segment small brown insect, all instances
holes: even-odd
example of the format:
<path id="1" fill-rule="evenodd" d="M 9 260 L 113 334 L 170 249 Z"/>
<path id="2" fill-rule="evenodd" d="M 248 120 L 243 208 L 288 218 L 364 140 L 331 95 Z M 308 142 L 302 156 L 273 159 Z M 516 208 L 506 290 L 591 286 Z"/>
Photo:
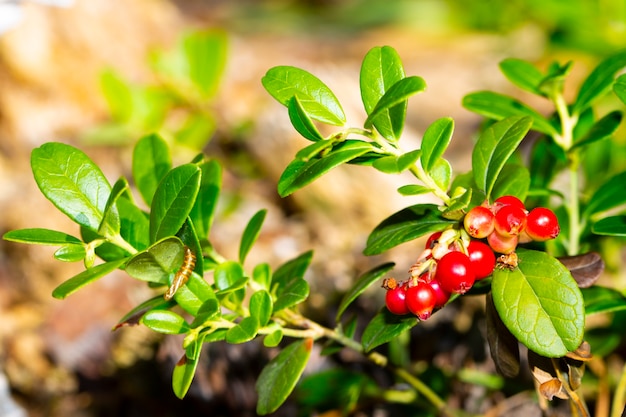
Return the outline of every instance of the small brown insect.
<path id="1" fill-rule="evenodd" d="M 176 273 L 172 281 L 171 285 L 165 293 L 164 296 L 165 300 L 169 300 L 173 297 L 180 287 L 182 287 L 188 280 L 195 266 L 196 260 L 196 256 L 189 247 L 185 246 L 184 249 L 184 256 L 182 264 L 180 268 Z"/>

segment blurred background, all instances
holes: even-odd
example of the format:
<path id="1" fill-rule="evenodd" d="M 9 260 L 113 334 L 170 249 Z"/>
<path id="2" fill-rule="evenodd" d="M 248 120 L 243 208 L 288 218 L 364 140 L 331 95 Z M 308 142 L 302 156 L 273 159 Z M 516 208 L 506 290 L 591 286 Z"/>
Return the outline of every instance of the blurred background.
<path id="1" fill-rule="evenodd" d="M 398 274 L 404 274 L 418 253 L 421 242 L 400 246 L 384 256 L 368 258 L 361 255 L 368 233 L 386 216 L 416 201 L 395 192 L 408 178 L 386 176 L 359 166 L 339 169 L 285 200 L 278 197 L 275 184 L 284 168 L 304 142 L 291 128 L 286 111 L 264 91 L 259 80 L 271 66 L 294 65 L 314 73 L 334 90 L 346 110 L 349 125 L 358 126 L 364 119 L 357 81 L 361 60 L 370 47 L 389 44 L 399 52 L 408 74 L 424 77 L 428 91 L 410 100 L 404 141 L 418 143 L 421 132 L 438 117 L 452 116 L 456 124 L 453 144 L 446 155 L 458 173 L 470 169 L 470 148 L 482 119 L 460 107 L 463 95 L 483 88 L 519 96 L 498 70 L 498 62 L 507 57 L 522 58 L 546 66 L 554 60 L 575 62 L 569 82 L 576 85 L 599 59 L 626 46 L 626 3 L 622 0 L 412 0 L 240 0 L 58 0 L 36 1 L 2 0 L 0 10 L 0 233 L 19 228 L 42 227 L 78 234 L 78 230 L 39 193 L 29 166 L 30 150 L 47 141 L 61 141 L 79 147 L 101 166 L 112 183 L 120 176 L 130 177 L 130 159 L 134 142 L 144 134 L 157 130 L 170 142 L 176 163 L 186 162 L 201 149 L 224 164 L 224 190 L 213 235 L 214 245 L 226 256 L 236 256 L 239 236 L 249 217 L 260 208 L 270 209 L 260 240 L 250 255 L 250 264 L 263 261 L 275 265 L 312 248 L 315 252 L 308 314 L 329 326 L 341 295 L 361 273 L 386 260 L 396 261 Z M 174 416 L 182 415 L 255 416 L 254 380 L 272 352 L 254 343 L 232 346 L 211 344 L 186 400 L 175 399 L 170 387 L 171 370 L 181 351 L 181 339 L 159 337 L 141 326 L 110 331 L 127 310 L 152 295 L 149 289 L 120 272 L 107 277 L 60 302 L 49 294 L 59 283 L 82 270 L 82 265 L 54 261 L 54 248 L 21 245 L 0 241 L 0 417 L 37 416 Z M 483 301 L 468 297 L 413 331 L 411 360 L 422 364 L 433 385 L 463 368 L 489 380 L 476 386 L 468 375 L 445 387 L 454 406 L 480 401 L 495 404 L 523 390 L 490 374 L 494 371 L 485 347 Z M 189 48 L 210 48 L 215 70 L 212 87 L 199 93 L 181 79 L 181 62 Z M 312 360 L 311 370 L 327 369 L 338 363 L 346 369 L 370 374 L 380 385 L 391 384 L 390 376 L 345 352 L 336 358 Z M 275 415 L 342 415 L 331 406 L 312 408 L 304 396 L 296 395 Z M 370 318 L 382 305 L 381 291 L 369 291 L 357 302 L 357 313 Z M 390 416 L 395 410 L 376 398 L 352 415 Z"/>

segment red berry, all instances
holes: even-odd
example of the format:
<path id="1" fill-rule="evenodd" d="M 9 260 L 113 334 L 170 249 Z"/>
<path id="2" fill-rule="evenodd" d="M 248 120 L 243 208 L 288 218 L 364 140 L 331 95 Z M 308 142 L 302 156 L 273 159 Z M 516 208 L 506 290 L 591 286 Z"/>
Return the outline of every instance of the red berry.
<path id="1" fill-rule="evenodd" d="M 556 216 L 552 210 L 542 207 L 537 207 L 530 211 L 527 217 L 526 233 L 535 241 L 545 241 L 557 237 L 560 231 L 560 227 Z"/>
<path id="2" fill-rule="evenodd" d="M 517 246 L 518 242 L 518 236 L 508 236 L 510 237 L 502 236 L 495 231 L 487 238 L 489 246 L 496 252 L 504 254 L 508 254 L 514 252 Z"/>
<path id="3" fill-rule="evenodd" d="M 524 203 L 520 199 L 516 197 L 511 195 L 503 196 L 497 198 L 494 202 L 494 207 L 496 212 L 502 207 L 510 205 L 515 206 L 525 211 Z"/>
<path id="4" fill-rule="evenodd" d="M 469 257 L 463 253 L 454 251 L 448 253 L 441 258 L 438 263 L 435 277 L 439 282 L 444 290 L 451 293 L 451 292 L 462 294 L 468 291 L 475 281 L 475 277 Z"/>
<path id="5" fill-rule="evenodd" d="M 465 229 L 470 236 L 480 239 L 488 236 L 494 229 L 494 214 L 489 208 L 482 206 L 475 206 L 466 215 L 464 219 L 464 225 Z"/>
<path id="6" fill-rule="evenodd" d="M 479 280 L 491 275 L 494 269 L 496 260 L 493 250 L 486 244 L 480 241 L 472 240 L 469 244 L 467 249 L 468 251 L 468 256 L 471 262 L 472 268 L 474 272 L 476 280 Z"/>
<path id="7" fill-rule="evenodd" d="M 502 207 L 496 214 L 494 223 L 496 232 L 505 237 L 516 236 L 523 231 L 526 226 L 527 220 L 526 212 L 522 209 L 513 205 L 508 205 Z"/>
<path id="8" fill-rule="evenodd" d="M 430 235 L 426 243 L 425 248 L 426 249 L 432 249 L 436 242 L 438 240 L 442 233 L 441 231 L 437 232 L 436 232 Z"/>
<path id="9" fill-rule="evenodd" d="M 406 304 L 409 311 L 417 316 L 421 320 L 425 320 L 429 318 L 435 306 L 436 300 L 436 293 L 429 283 L 419 281 L 417 286 L 409 287 L 406 292 Z"/>
<path id="10" fill-rule="evenodd" d="M 444 290 L 438 280 L 434 279 L 428 283 L 434 291 L 436 296 L 435 308 L 440 308 L 444 306 L 448 301 L 451 295 L 451 293 Z"/>
<path id="11" fill-rule="evenodd" d="M 410 313 L 405 301 L 407 288 L 406 285 L 402 285 L 396 287 L 392 289 L 388 289 L 385 296 L 385 300 L 387 308 L 391 313 L 398 315 L 404 315 Z"/>

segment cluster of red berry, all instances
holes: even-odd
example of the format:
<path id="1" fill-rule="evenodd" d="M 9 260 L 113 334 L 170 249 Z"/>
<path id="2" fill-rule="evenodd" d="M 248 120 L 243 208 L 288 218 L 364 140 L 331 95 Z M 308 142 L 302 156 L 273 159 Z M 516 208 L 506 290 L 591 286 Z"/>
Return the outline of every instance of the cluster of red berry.
<path id="1" fill-rule="evenodd" d="M 393 278 L 388 278 L 382 283 L 386 291 L 386 305 L 389 311 L 398 315 L 413 314 L 422 320 L 428 319 L 434 310 L 443 307 L 448 301 L 452 293 L 463 294 L 471 288 L 475 282 L 491 275 L 497 263 L 495 252 L 502 254 L 497 262 L 507 267 L 517 267 L 517 258 L 514 253 L 518 243 L 526 243 L 532 241 L 543 241 L 557 237 L 560 230 L 557 218 L 550 209 L 539 207 L 528 212 L 525 208 L 523 202 L 513 196 L 499 197 L 491 206 L 487 203 L 473 208 L 465 215 L 463 222 L 464 228 L 452 228 L 432 234 L 427 241 L 425 249 L 409 271 L 409 279 L 404 282 L 398 282 Z"/>

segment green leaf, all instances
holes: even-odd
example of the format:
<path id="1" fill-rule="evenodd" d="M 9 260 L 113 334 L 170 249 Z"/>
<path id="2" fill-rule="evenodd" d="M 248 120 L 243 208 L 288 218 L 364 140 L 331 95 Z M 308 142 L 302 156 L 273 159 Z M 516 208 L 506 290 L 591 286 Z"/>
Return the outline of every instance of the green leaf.
<path id="1" fill-rule="evenodd" d="M 219 264 L 214 271 L 214 278 L 217 289 L 221 291 L 232 290 L 236 289 L 241 281 L 245 276 L 243 268 L 240 263 L 233 261 L 226 261 Z"/>
<path id="2" fill-rule="evenodd" d="M 242 319 L 236 326 L 229 329 L 226 334 L 226 340 L 228 343 L 235 344 L 244 343 L 253 339 L 256 337 L 259 327 L 259 321 L 257 317 L 249 316 Z"/>
<path id="3" fill-rule="evenodd" d="M 189 388 L 193 379 L 198 363 L 198 359 L 201 349 L 197 349 L 197 357 L 193 358 L 189 358 L 185 352 L 181 358 L 177 363 L 173 371 L 172 378 L 172 387 L 175 394 L 179 399 L 183 399 Z"/>
<path id="4" fill-rule="evenodd" d="M 372 164 L 373 167 L 382 172 L 392 174 L 400 173 L 408 169 L 415 164 L 415 163 L 420 156 L 421 152 L 420 150 L 414 150 L 397 156 L 393 155 L 386 156 L 376 159 Z"/>
<path id="5" fill-rule="evenodd" d="M 60 247 L 54 254 L 54 258 L 60 261 L 67 262 L 75 262 L 83 260 L 86 256 L 86 248 L 84 244 L 67 244 Z"/>
<path id="6" fill-rule="evenodd" d="M 149 311 L 144 315 L 140 321 L 144 325 L 154 331 L 165 334 L 180 334 L 188 332 L 191 329 L 187 322 L 180 315 L 168 310 L 152 310 L 154 311 Z"/>
<path id="7" fill-rule="evenodd" d="M 184 255 L 183 244 L 177 237 L 170 237 L 157 242 L 145 250 L 134 255 L 128 262 L 124 270 L 134 278 L 144 281 L 167 285 L 169 284 L 169 277 L 181 267 Z"/>
<path id="8" fill-rule="evenodd" d="M 277 294 L 281 294 L 286 287 L 293 282 L 304 278 L 304 275 L 308 268 L 312 260 L 313 255 L 313 251 L 307 251 L 292 259 L 284 263 L 276 269 L 273 275 L 272 282 L 273 291 Z"/>
<path id="9" fill-rule="evenodd" d="M 538 95 L 542 95 L 538 88 L 544 77 L 543 73 L 539 70 L 531 63 L 520 59 L 510 58 L 502 61 L 499 65 L 500 69 L 507 79 L 519 88 Z"/>
<path id="10" fill-rule="evenodd" d="M 456 221 L 444 219 L 438 209 L 437 205 L 427 204 L 418 204 L 404 209 L 392 215 L 379 224 L 368 237 L 367 244 L 363 254 L 370 256 L 382 253 L 389 249 L 398 245 L 415 239 L 428 233 L 442 230 L 447 226 L 456 223 Z"/>
<path id="11" fill-rule="evenodd" d="M 132 201 L 127 198 L 121 198 L 117 200 L 117 207 L 120 217 L 120 234 L 125 241 L 138 250 L 143 250 L 150 245 L 149 236 L 149 215 L 137 207 Z"/>
<path id="12" fill-rule="evenodd" d="M 327 153 L 327 150 L 337 144 L 337 142 L 330 140 L 320 140 L 303 148 L 296 153 L 295 158 L 296 160 L 307 161 L 315 157 L 322 157 L 321 153 Z"/>
<path id="13" fill-rule="evenodd" d="M 310 289 L 309 288 L 308 282 L 303 279 L 296 279 L 290 281 L 277 298 L 274 304 L 273 309 L 274 313 L 293 306 L 303 301 L 308 297 Z"/>
<path id="14" fill-rule="evenodd" d="M 572 114 L 575 115 L 582 113 L 596 99 L 607 93 L 613 84 L 615 75 L 619 70 L 626 66 L 626 51 L 622 51 L 609 57 L 603 61 L 590 73 L 581 86 L 579 92 L 572 109 Z"/>
<path id="15" fill-rule="evenodd" d="M 108 262 L 95 266 L 84 271 L 67 280 L 55 288 L 52 293 L 53 298 L 63 299 L 84 286 L 110 273 L 124 264 L 128 260 L 125 258 L 114 261 Z"/>
<path id="16" fill-rule="evenodd" d="M 612 177 L 601 186 L 596 191 L 590 199 L 588 204 L 583 213 L 583 218 L 587 218 L 595 214 L 607 211 L 620 206 L 626 203 L 626 193 L 623 191 L 626 183 L 626 170 Z"/>
<path id="17" fill-rule="evenodd" d="M 443 158 L 439 158 L 435 163 L 429 174 L 435 183 L 439 188 L 444 190 L 448 190 L 451 181 L 452 173 L 452 168 L 450 164 L 447 160 Z"/>
<path id="18" fill-rule="evenodd" d="M 367 142 L 356 140 L 348 140 L 337 145 L 327 154 L 320 158 L 312 159 L 306 162 L 295 160 L 286 168 L 279 180 L 278 187 L 279 194 L 284 197 L 307 185 L 328 172 L 332 169 L 357 157 L 365 154 L 373 149 L 373 146 Z"/>
<path id="19" fill-rule="evenodd" d="M 343 297 L 341 301 L 335 318 L 336 322 L 340 322 L 341 317 L 350 304 L 373 284 L 379 280 L 384 275 L 394 268 L 395 264 L 393 263 L 385 263 L 361 275 L 357 281 L 347 293 Z"/>
<path id="20" fill-rule="evenodd" d="M 75 237 L 62 232 L 41 228 L 29 228 L 25 229 L 13 230 L 8 232 L 3 235 L 3 240 L 29 244 L 52 245 L 78 244 L 82 244 L 81 240 Z"/>
<path id="21" fill-rule="evenodd" d="M 201 179 L 199 191 L 195 202 L 189 215 L 191 219 L 199 239 L 204 240 L 208 238 L 219 196 L 222 180 L 221 166 L 215 159 L 201 163 L 199 166 L 201 171 Z"/>
<path id="22" fill-rule="evenodd" d="M 507 96 L 488 91 L 467 94 L 462 101 L 463 106 L 469 110 L 477 113 L 489 118 L 500 120 L 514 116 L 518 117 L 529 116 L 532 120 L 532 129 L 550 136 L 554 136 L 559 133 L 555 127 L 538 112 L 517 100 Z"/>
<path id="23" fill-rule="evenodd" d="M 113 329 L 114 330 L 127 325 L 134 325 L 138 324 L 145 313 L 152 310 L 162 310 L 171 307 L 174 303 L 170 301 L 166 301 L 162 296 L 158 295 L 143 302 L 133 308 L 120 319 Z"/>
<path id="24" fill-rule="evenodd" d="M 208 283 L 194 271 L 189 278 L 186 285 L 184 285 L 174 294 L 174 299 L 185 311 L 194 316 L 197 316 L 199 312 L 208 300 L 212 299 L 216 299 L 216 294 Z"/>
<path id="25" fill-rule="evenodd" d="M 217 128 L 217 122 L 209 113 L 204 112 L 202 113 L 193 113 L 186 115 L 186 117 L 175 131 L 174 136 L 175 143 L 194 150 L 201 150 L 211 139 Z"/>
<path id="26" fill-rule="evenodd" d="M 393 108 L 405 102 L 411 96 L 425 90 L 426 84 L 422 78 L 417 76 L 412 76 L 403 78 L 391 86 L 380 99 L 374 108 L 369 114 L 364 124 L 365 128 L 370 128 L 374 123 L 377 118 Z M 394 123 L 397 125 L 397 121 Z"/>
<path id="27" fill-rule="evenodd" d="M 267 210 L 263 209 L 257 212 L 250 220 L 247 225 L 242 235 L 241 241 L 239 249 L 239 260 L 242 265 L 245 261 L 247 255 L 258 237 L 263 223 L 267 213 Z"/>
<path id="28" fill-rule="evenodd" d="M 266 290 L 270 290 L 272 279 L 272 272 L 268 263 L 262 263 L 255 266 L 253 270 L 252 277 L 253 281 L 258 284 Z"/>
<path id="29" fill-rule="evenodd" d="M 428 127 L 424 133 L 421 145 L 421 163 L 423 168 L 426 173 L 430 173 L 444 153 L 450 143 L 454 129 L 454 122 L 452 118 L 447 117 L 436 120 Z"/>
<path id="30" fill-rule="evenodd" d="M 621 74 L 617 79 L 614 85 L 613 86 L 613 90 L 614 92 L 621 101 L 626 104 L 626 74 Z"/>
<path id="31" fill-rule="evenodd" d="M 98 166 L 81 151 L 69 145 L 53 142 L 48 142 L 33 150 L 31 156 L 31 165 L 36 183 L 44 196 L 50 201 L 63 213 L 76 223 L 93 231 L 97 231 L 102 219 L 111 188 L 109 183 Z"/>
<path id="32" fill-rule="evenodd" d="M 596 142 L 610 138 L 618 128 L 622 120 L 622 113 L 618 111 L 611 112 L 595 123 L 585 136 L 576 141 L 570 150 L 579 149 Z"/>
<path id="33" fill-rule="evenodd" d="M 150 235 L 151 243 L 165 237 L 176 235 L 190 213 L 195 201 L 200 187 L 201 177 L 201 173 L 200 168 L 193 164 L 185 164 L 173 169 L 167 173 L 160 183 L 155 192 L 151 208 L 150 217 Z"/>
<path id="34" fill-rule="evenodd" d="M 611 313 L 626 310 L 626 297 L 620 292 L 614 289 L 601 286 L 595 285 L 588 288 L 581 289 L 585 305 L 585 313 L 588 315 L 600 313 Z"/>
<path id="35" fill-rule="evenodd" d="M 366 353 L 377 347 L 390 341 L 411 328 L 416 325 L 418 321 L 415 316 L 408 317 L 398 316 L 390 313 L 385 307 L 371 320 L 364 330 L 361 343 Z"/>
<path id="36" fill-rule="evenodd" d="M 115 120 L 122 122 L 126 122 L 130 119 L 133 109 L 133 100 L 131 91 L 128 84 L 115 70 L 108 68 L 100 74 L 100 88 L 107 103 L 111 117 Z"/>
<path id="37" fill-rule="evenodd" d="M 269 348 L 270 347 L 275 347 L 279 345 L 283 338 L 283 332 L 282 328 L 278 327 L 278 328 L 265 336 L 263 342 L 264 346 Z"/>
<path id="38" fill-rule="evenodd" d="M 252 294 L 250 298 L 249 307 L 250 315 L 257 318 L 260 326 L 262 327 L 268 325 L 273 309 L 272 299 L 268 291 L 263 290 L 259 290 Z"/>
<path id="39" fill-rule="evenodd" d="M 518 249 L 519 267 L 513 270 L 505 269 L 496 269 L 493 274 L 492 283 L 493 301 L 502 320 L 514 336 L 532 351 L 547 357 L 560 357 L 577 348 L 581 343 L 584 331 L 584 304 L 581 292 L 568 269 L 559 261 L 543 252 Z"/>
<path id="40" fill-rule="evenodd" d="M 121 228 L 121 222 L 120 215 L 117 209 L 117 201 L 123 196 L 128 196 L 130 192 L 130 186 L 125 178 L 120 178 L 113 186 L 105 207 L 102 221 L 98 229 L 98 234 L 108 238 L 119 236 Z"/>
<path id="41" fill-rule="evenodd" d="M 474 147 L 472 154 L 472 167 L 477 186 L 489 197 L 501 171 L 509 158 L 517 148 L 530 128 L 531 124 L 531 119 L 527 117 L 510 117 L 494 124 L 483 132 Z"/>
<path id="42" fill-rule="evenodd" d="M 380 100 L 393 85 L 405 77 L 404 71 L 400 57 L 394 49 L 388 46 L 372 48 L 366 55 L 363 60 L 360 73 L 360 84 L 361 96 L 367 115 L 371 114 Z M 373 120 L 373 124 L 383 137 L 392 141 L 398 140 L 402 134 L 406 113 L 407 104 L 405 100 L 394 106 L 384 110 Z"/>
<path id="43" fill-rule="evenodd" d="M 315 142 L 324 139 L 323 137 L 309 116 L 306 112 L 297 96 L 293 96 L 288 102 L 287 106 L 288 108 L 288 114 L 291 122 L 295 129 L 305 138 Z"/>
<path id="44" fill-rule="evenodd" d="M 524 201 L 526 198 L 530 185 L 530 172 L 525 166 L 516 164 L 506 164 L 500 173 L 493 187 L 492 194 L 493 201 L 494 200 L 502 196 L 513 195 Z"/>
<path id="45" fill-rule="evenodd" d="M 258 401 L 256 411 L 259 415 L 267 415 L 277 410 L 284 402 L 293 390 L 301 375 L 308 361 L 313 345 L 313 339 L 302 339 L 294 342 L 281 351 L 278 355 L 267 364 L 259 376 L 256 383 L 256 389 L 258 393 Z"/>
<path id="46" fill-rule="evenodd" d="M 407 185 L 399 187 L 397 191 L 402 195 L 406 196 L 415 195 L 426 194 L 431 192 L 431 189 L 422 185 L 414 184 L 409 184 L 411 185 Z"/>
<path id="47" fill-rule="evenodd" d="M 146 204 L 151 205 L 154 194 L 160 182 L 170 170 L 172 166 L 171 158 L 167 144 L 158 134 L 152 134 L 143 137 L 138 141 L 133 150 L 132 167 L 132 171 L 135 184 L 143 199 Z"/>
<path id="48" fill-rule="evenodd" d="M 333 125 L 342 126 L 346 121 L 344 112 L 334 93 L 319 79 L 305 70 L 289 66 L 278 66 L 270 69 L 262 79 L 262 84 L 269 94 L 282 104 L 287 106 L 292 97 L 296 96 L 306 114 L 312 119 Z"/>
<path id="49" fill-rule="evenodd" d="M 604 218 L 596 222 L 592 226 L 592 232 L 598 235 L 615 236 L 626 236 L 626 218 L 625 214 L 620 216 L 613 216 Z"/>
<path id="50" fill-rule="evenodd" d="M 215 95 L 220 84 L 221 78 L 226 65 L 228 52 L 228 36 L 226 31 L 214 29 L 201 32 L 194 32 L 184 37 L 182 41 L 182 47 L 187 63 L 189 78 L 193 83 L 196 88 L 205 98 L 209 98 Z"/>

